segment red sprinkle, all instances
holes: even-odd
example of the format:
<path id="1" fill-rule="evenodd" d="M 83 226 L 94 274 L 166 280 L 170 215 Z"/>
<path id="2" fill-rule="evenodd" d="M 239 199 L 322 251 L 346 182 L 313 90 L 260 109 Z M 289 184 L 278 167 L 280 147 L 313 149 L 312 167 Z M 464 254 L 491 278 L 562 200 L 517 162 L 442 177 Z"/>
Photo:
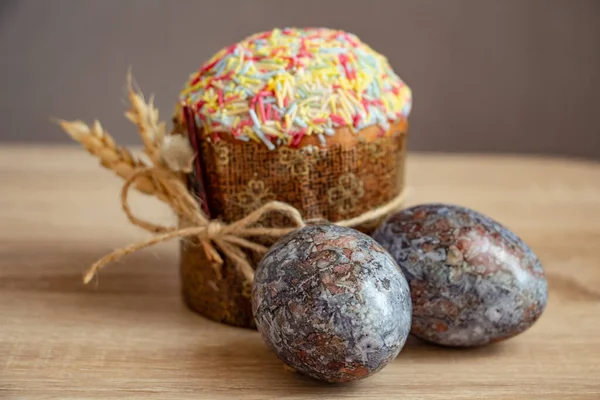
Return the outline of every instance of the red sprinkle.
<path id="1" fill-rule="evenodd" d="M 269 120 L 271 119 L 272 113 L 272 107 L 271 103 L 268 103 L 266 107 L 266 119 Z"/>
<path id="2" fill-rule="evenodd" d="M 215 81 L 225 80 L 229 80 L 233 76 L 234 72 L 233 71 L 229 71 L 229 72 L 221 76 L 217 77 L 214 78 Z"/>
<path id="3" fill-rule="evenodd" d="M 208 64 L 201 67 L 199 71 L 198 76 L 202 75 L 202 74 L 208 70 L 212 69 L 220 60 L 221 62 L 222 57 L 215 59 L 214 61 Z"/>
<path id="4" fill-rule="evenodd" d="M 298 146 L 300 142 L 304 136 L 306 132 L 306 128 L 301 129 L 298 133 L 294 135 L 294 137 L 291 143 L 291 146 L 294 147 Z"/>
<path id="5" fill-rule="evenodd" d="M 220 88 L 217 93 L 218 95 L 218 100 L 219 106 L 221 106 L 222 107 L 224 103 L 224 99 L 223 92 Z"/>
<path id="6" fill-rule="evenodd" d="M 276 120 L 280 120 L 280 115 L 277 109 L 273 109 L 274 119 Z"/>
<path id="7" fill-rule="evenodd" d="M 203 107 L 206 102 L 203 100 L 199 100 L 196 104 L 195 106 L 196 110 L 197 111 L 198 111 Z"/>
<path id="8" fill-rule="evenodd" d="M 358 47 L 358 43 L 351 38 L 346 32 L 343 36 L 348 43 L 353 47 Z"/>
<path id="9" fill-rule="evenodd" d="M 358 127 L 359 121 L 360 123 L 361 118 L 360 114 L 356 114 L 353 119 L 353 123 L 354 127 Z"/>
<path id="10" fill-rule="evenodd" d="M 312 120 L 313 123 L 318 124 L 323 124 L 327 122 L 327 119 L 323 118 L 316 118 Z"/>
<path id="11" fill-rule="evenodd" d="M 265 113 L 265 109 L 263 101 L 263 97 L 262 96 L 258 98 L 258 101 L 259 111 L 263 124 L 267 119 Z"/>
<path id="12" fill-rule="evenodd" d="M 346 121 L 340 116 L 336 114 L 331 114 L 330 117 L 332 121 L 333 122 L 338 124 L 339 125 L 345 125 L 346 123 Z"/>
<path id="13" fill-rule="evenodd" d="M 261 34 L 255 37 L 258 39 L 264 39 L 269 38 L 272 34 L 272 32 L 266 32 Z M 285 33 L 285 28 L 283 32 Z"/>
<path id="14" fill-rule="evenodd" d="M 348 56 L 346 54 L 342 53 L 341 52 L 338 57 L 341 64 L 344 65 L 348 62 Z"/>
<path id="15" fill-rule="evenodd" d="M 249 119 L 245 119 L 247 120 L 242 120 L 238 125 L 240 132 L 244 126 L 252 126 L 253 124 L 253 122 Z"/>
<path id="16" fill-rule="evenodd" d="M 287 107 L 288 107 L 289 101 L 289 97 L 286 96 L 284 99 L 284 106 Z"/>

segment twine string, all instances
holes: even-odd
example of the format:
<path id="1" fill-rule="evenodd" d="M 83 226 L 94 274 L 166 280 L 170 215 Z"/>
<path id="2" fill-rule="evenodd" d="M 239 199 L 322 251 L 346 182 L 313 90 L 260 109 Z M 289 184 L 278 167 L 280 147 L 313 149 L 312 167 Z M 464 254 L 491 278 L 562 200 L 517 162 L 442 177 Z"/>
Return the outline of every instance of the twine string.
<path id="1" fill-rule="evenodd" d="M 254 270 L 242 249 L 246 249 L 262 255 L 269 249 L 262 244 L 252 241 L 250 237 L 264 237 L 277 238 L 306 225 L 299 211 L 291 205 L 278 201 L 272 201 L 267 203 L 240 219 L 229 224 L 216 219 L 210 220 L 203 214 L 195 198 L 191 195 L 178 175 L 166 167 L 160 165 L 155 167 L 142 168 L 133 173 L 125 182 L 121 191 L 122 209 L 131 223 L 155 235 L 150 238 L 118 249 L 96 261 L 84 275 L 84 283 L 89 283 L 101 268 L 127 255 L 163 242 L 177 238 L 196 238 L 200 241 L 218 277 L 224 261 L 220 254 L 231 261 L 250 282 L 254 277 Z M 173 227 L 159 225 L 149 222 L 134 215 L 129 204 L 128 195 L 131 188 L 141 178 L 150 178 L 159 184 L 163 193 L 161 197 L 171 207 L 182 223 L 182 227 Z M 338 221 L 334 224 L 346 227 L 354 227 L 376 220 L 401 207 L 405 199 L 407 190 L 403 190 L 399 195 L 384 205 L 347 220 Z M 271 213 L 276 213 L 286 216 L 292 222 L 290 227 L 280 228 L 255 226 L 262 218 Z"/>

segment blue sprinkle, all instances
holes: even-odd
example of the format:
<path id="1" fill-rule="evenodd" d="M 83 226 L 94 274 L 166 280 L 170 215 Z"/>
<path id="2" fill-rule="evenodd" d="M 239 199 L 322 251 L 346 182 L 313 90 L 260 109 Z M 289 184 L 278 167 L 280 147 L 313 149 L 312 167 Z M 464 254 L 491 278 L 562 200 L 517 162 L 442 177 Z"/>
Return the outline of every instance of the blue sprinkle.
<path id="1" fill-rule="evenodd" d="M 255 125 L 253 126 L 255 133 L 259 138 L 267 147 L 270 151 L 271 150 L 275 149 L 275 146 L 267 139 L 262 131 L 259 126 Z"/>
<path id="2" fill-rule="evenodd" d="M 215 75 L 217 76 L 221 76 L 226 68 L 227 60 L 228 59 L 224 58 L 216 65 L 216 71 Z"/>
<path id="3" fill-rule="evenodd" d="M 280 73 L 280 71 L 270 71 L 272 72 L 260 73 L 247 76 L 251 78 L 256 78 L 260 79 L 269 78 L 275 75 L 281 74 Z"/>
<path id="4" fill-rule="evenodd" d="M 384 120 L 379 122 L 380 125 L 384 131 L 388 131 L 390 129 L 390 125 L 388 121 L 385 118 Z"/>
<path id="5" fill-rule="evenodd" d="M 324 134 L 319 133 L 318 136 L 318 138 L 321 144 L 324 146 L 326 145 L 326 140 L 324 136 L 322 135 Z"/>
<path id="6" fill-rule="evenodd" d="M 256 114 L 255 110 L 251 108 L 249 111 L 250 116 L 253 121 L 255 128 L 260 126 L 261 124 Z"/>
<path id="7" fill-rule="evenodd" d="M 293 103 L 289 108 L 286 114 L 290 114 L 290 115 L 295 112 L 298 106 L 297 103 Z"/>
<path id="8" fill-rule="evenodd" d="M 409 113 L 410 114 L 412 107 L 412 102 L 408 102 L 403 108 L 401 112 L 404 117 L 408 117 Z"/>
<path id="9" fill-rule="evenodd" d="M 325 127 L 324 129 L 325 133 L 329 136 L 333 136 L 335 134 L 335 130 L 329 127 Z"/>
<path id="10" fill-rule="evenodd" d="M 250 140 L 248 136 L 244 134 L 239 136 L 238 135 L 237 139 L 247 142 Z"/>
<path id="11" fill-rule="evenodd" d="M 245 75 L 247 72 L 251 64 L 251 62 L 246 62 L 242 67 L 239 73 L 241 74 L 239 75 Z M 239 80 L 236 78 L 234 78 L 234 81 L 239 84 Z"/>
<path id="12" fill-rule="evenodd" d="M 326 53 L 339 54 L 346 53 L 347 51 L 346 49 L 337 47 L 333 47 L 335 48 L 321 48 L 320 51 L 322 53 Z"/>
<path id="13" fill-rule="evenodd" d="M 294 118 L 294 122 L 299 126 L 303 128 L 307 128 L 308 127 L 306 123 L 301 119 L 297 116 Z"/>
<path id="14" fill-rule="evenodd" d="M 376 79 L 374 79 L 371 84 L 370 87 L 373 93 L 374 97 L 379 98 L 380 96 L 380 91 L 379 86 Z"/>

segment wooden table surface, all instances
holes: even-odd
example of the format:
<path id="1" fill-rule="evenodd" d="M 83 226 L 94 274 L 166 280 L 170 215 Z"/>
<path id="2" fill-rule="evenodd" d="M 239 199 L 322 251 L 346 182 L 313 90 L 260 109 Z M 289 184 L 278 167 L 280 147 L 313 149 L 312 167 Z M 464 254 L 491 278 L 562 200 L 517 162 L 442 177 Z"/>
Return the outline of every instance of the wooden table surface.
<path id="1" fill-rule="evenodd" d="M 179 297 L 177 244 L 167 243 L 131 256 L 101 272 L 99 281 L 84 287 L 80 279 L 87 266 L 108 251 L 147 236 L 128 224 L 118 205 L 119 179 L 100 169 L 92 158 L 76 147 L 5 147 L 0 150 L 0 398 L 17 399 L 53 398 L 260 399 L 396 398 L 409 399 L 600 399 L 600 164 L 573 160 L 498 156 L 410 155 L 409 163 L 410 204 L 435 201 L 457 203 L 486 213 L 513 229 L 536 251 L 546 269 L 551 294 L 545 314 L 529 331 L 504 343 L 471 350 L 445 349 L 410 340 L 398 358 L 372 378 L 342 386 L 322 384 L 287 371 L 254 331 L 230 327 L 206 320 L 185 307 Z M 173 220 L 168 211 L 156 202 L 140 195 L 133 200 L 140 213 L 150 213 L 157 222 Z"/>

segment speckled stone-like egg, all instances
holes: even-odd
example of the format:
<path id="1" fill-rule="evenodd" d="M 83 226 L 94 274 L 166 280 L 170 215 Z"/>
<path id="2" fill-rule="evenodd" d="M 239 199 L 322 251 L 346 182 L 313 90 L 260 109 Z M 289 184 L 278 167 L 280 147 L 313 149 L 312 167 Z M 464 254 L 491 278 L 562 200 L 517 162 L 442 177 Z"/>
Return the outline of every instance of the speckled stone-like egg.
<path id="1" fill-rule="evenodd" d="M 328 224 L 305 227 L 287 235 L 274 244 L 258 265 L 253 288 L 253 310 L 257 326 L 264 340 L 280 359 L 297 371 L 314 378 L 329 382 L 346 382 L 366 377 L 380 370 L 400 352 L 409 334 L 411 322 L 411 304 L 408 284 L 391 256 L 371 238 L 355 230 Z"/>
<path id="2" fill-rule="evenodd" d="M 387 219 L 373 234 L 374 239 L 389 251 L 401 268 L 410 286 L 413 305 L 412 333 L 419 338 L 446 346 L 477 346 L 506 339 L 525 331 L 539 318 L 545 307 L 548 293 L 547 281 L 538 258 L 520 238 L 495 221 L 477 212 L 458 206 L 438 204 L 416 206 L 399 212 Z"/>

